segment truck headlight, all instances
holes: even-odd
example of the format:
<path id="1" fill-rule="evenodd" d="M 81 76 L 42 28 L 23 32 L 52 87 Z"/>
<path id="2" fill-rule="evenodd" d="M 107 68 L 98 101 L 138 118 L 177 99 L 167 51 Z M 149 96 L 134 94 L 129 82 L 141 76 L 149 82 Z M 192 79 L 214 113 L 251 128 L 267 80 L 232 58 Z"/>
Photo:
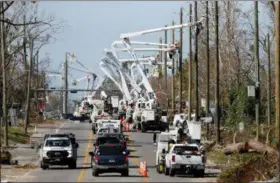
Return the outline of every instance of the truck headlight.
<path id="1" fill-rule="evenodd" d="M 68 157 L 72 157 L 72 151 L 67 151 L 68 153 Z"/>
<path id="2" fill-rule="evenodd" d="M 43 150 L 42 152 L 42 156 L 45 157 L 47 157 L 47 152 L 49 151 Z"/>

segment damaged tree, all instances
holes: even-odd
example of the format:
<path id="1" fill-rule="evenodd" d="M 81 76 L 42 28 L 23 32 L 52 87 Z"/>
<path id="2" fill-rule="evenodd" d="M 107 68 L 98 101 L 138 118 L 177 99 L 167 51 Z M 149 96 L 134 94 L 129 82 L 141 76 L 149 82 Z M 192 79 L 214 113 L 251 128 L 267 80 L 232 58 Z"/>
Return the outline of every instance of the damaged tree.
<path id="1" fill-rule="evenodd" d="M 278 153 L 275 149 L 260 142 L 255 140 L 250 140 L 246 142 L 241 142 L 237 143 L 229 144 L 223 150 L 225 155 L 228 155 L 236 153 L 247 153 L 250 151 L 256 152 L 262 154 L 266 154 L 273 157 L 278 155 Z"/>

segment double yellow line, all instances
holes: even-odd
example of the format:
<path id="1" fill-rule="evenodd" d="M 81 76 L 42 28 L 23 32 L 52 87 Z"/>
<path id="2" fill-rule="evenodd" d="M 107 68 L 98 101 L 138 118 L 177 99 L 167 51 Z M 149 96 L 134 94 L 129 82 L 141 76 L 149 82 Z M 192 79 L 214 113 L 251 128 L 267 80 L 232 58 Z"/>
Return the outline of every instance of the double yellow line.
<path id="1" fill-rule="evenodd" d="M 92 147 L 93 137 L 94 136 L 92 132 L 91 130 L 87 146 L 86 147 L 84 155 L 85 157 L 84 156 L 83 168 L 80 172 L 79 176 L 77 180 L 78 183 L 83 182 L 85 170 L 86 167 L 90 157 L 89 154 L 90 148 Z M 140 166 L 140 162 L 138 158 L 133 158 L 133 162 L 137 167 Z M 149 178 L 147 177 L 143 177 L 143 182 L 149 182 Z M 131 137 L 130 133 L 128 133 L 129 139 L 131 139 Z M 134 152 L 131 152 L 131 155 L 135 155 Z M 131 150 L 133 151 L 135 150 L 132 146 Z M 132 145 L 132 141 L 130 144 Z M 138 170 L 137 171 L 138 173 Z"/>
<path id="2" fill-rule="evenodd" d="M 84 157 L 83 168 L 80 172 L 79 176 L 77 180 L 78 183 L 83 182 L 84 175 L 86 166 L 90 157 L 89 154 L 90 149 L 92 146 L 93 136 L 94 136 L 92 131 L 91 130 L 89 138 L 88 143 L 85 150 Z"/>

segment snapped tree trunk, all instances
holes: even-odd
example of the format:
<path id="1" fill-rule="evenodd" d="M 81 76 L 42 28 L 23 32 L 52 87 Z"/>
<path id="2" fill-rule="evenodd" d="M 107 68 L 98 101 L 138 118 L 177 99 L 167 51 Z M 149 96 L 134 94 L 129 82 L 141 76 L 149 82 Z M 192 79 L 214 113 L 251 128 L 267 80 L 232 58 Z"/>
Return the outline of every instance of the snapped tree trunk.
<path id="1" fill-rule="evenodd" d="M 248 152 L 249 149 L 248 144 L 247 142 L 239 142 L 241 143 L 236 143 L 227 145 L 224 149 L 224 153 L 225 155 L 229 155 L 235 153 L 243 153 Z"/>

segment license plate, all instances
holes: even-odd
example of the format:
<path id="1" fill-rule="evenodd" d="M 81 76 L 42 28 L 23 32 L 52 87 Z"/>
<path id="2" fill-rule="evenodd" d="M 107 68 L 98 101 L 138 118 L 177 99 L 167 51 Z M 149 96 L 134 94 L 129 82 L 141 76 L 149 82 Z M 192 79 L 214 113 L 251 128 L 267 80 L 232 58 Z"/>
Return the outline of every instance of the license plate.
<path id="1" fill-rule="evenodd" d="M 114 163 L 116 161 L 114 160 L 109 160 L 110 163 Z"/>
<path id="2" fill-rule="evenodd" d="M 55 161 L 60 161 L 60 159 L 55 159 Z"/>

